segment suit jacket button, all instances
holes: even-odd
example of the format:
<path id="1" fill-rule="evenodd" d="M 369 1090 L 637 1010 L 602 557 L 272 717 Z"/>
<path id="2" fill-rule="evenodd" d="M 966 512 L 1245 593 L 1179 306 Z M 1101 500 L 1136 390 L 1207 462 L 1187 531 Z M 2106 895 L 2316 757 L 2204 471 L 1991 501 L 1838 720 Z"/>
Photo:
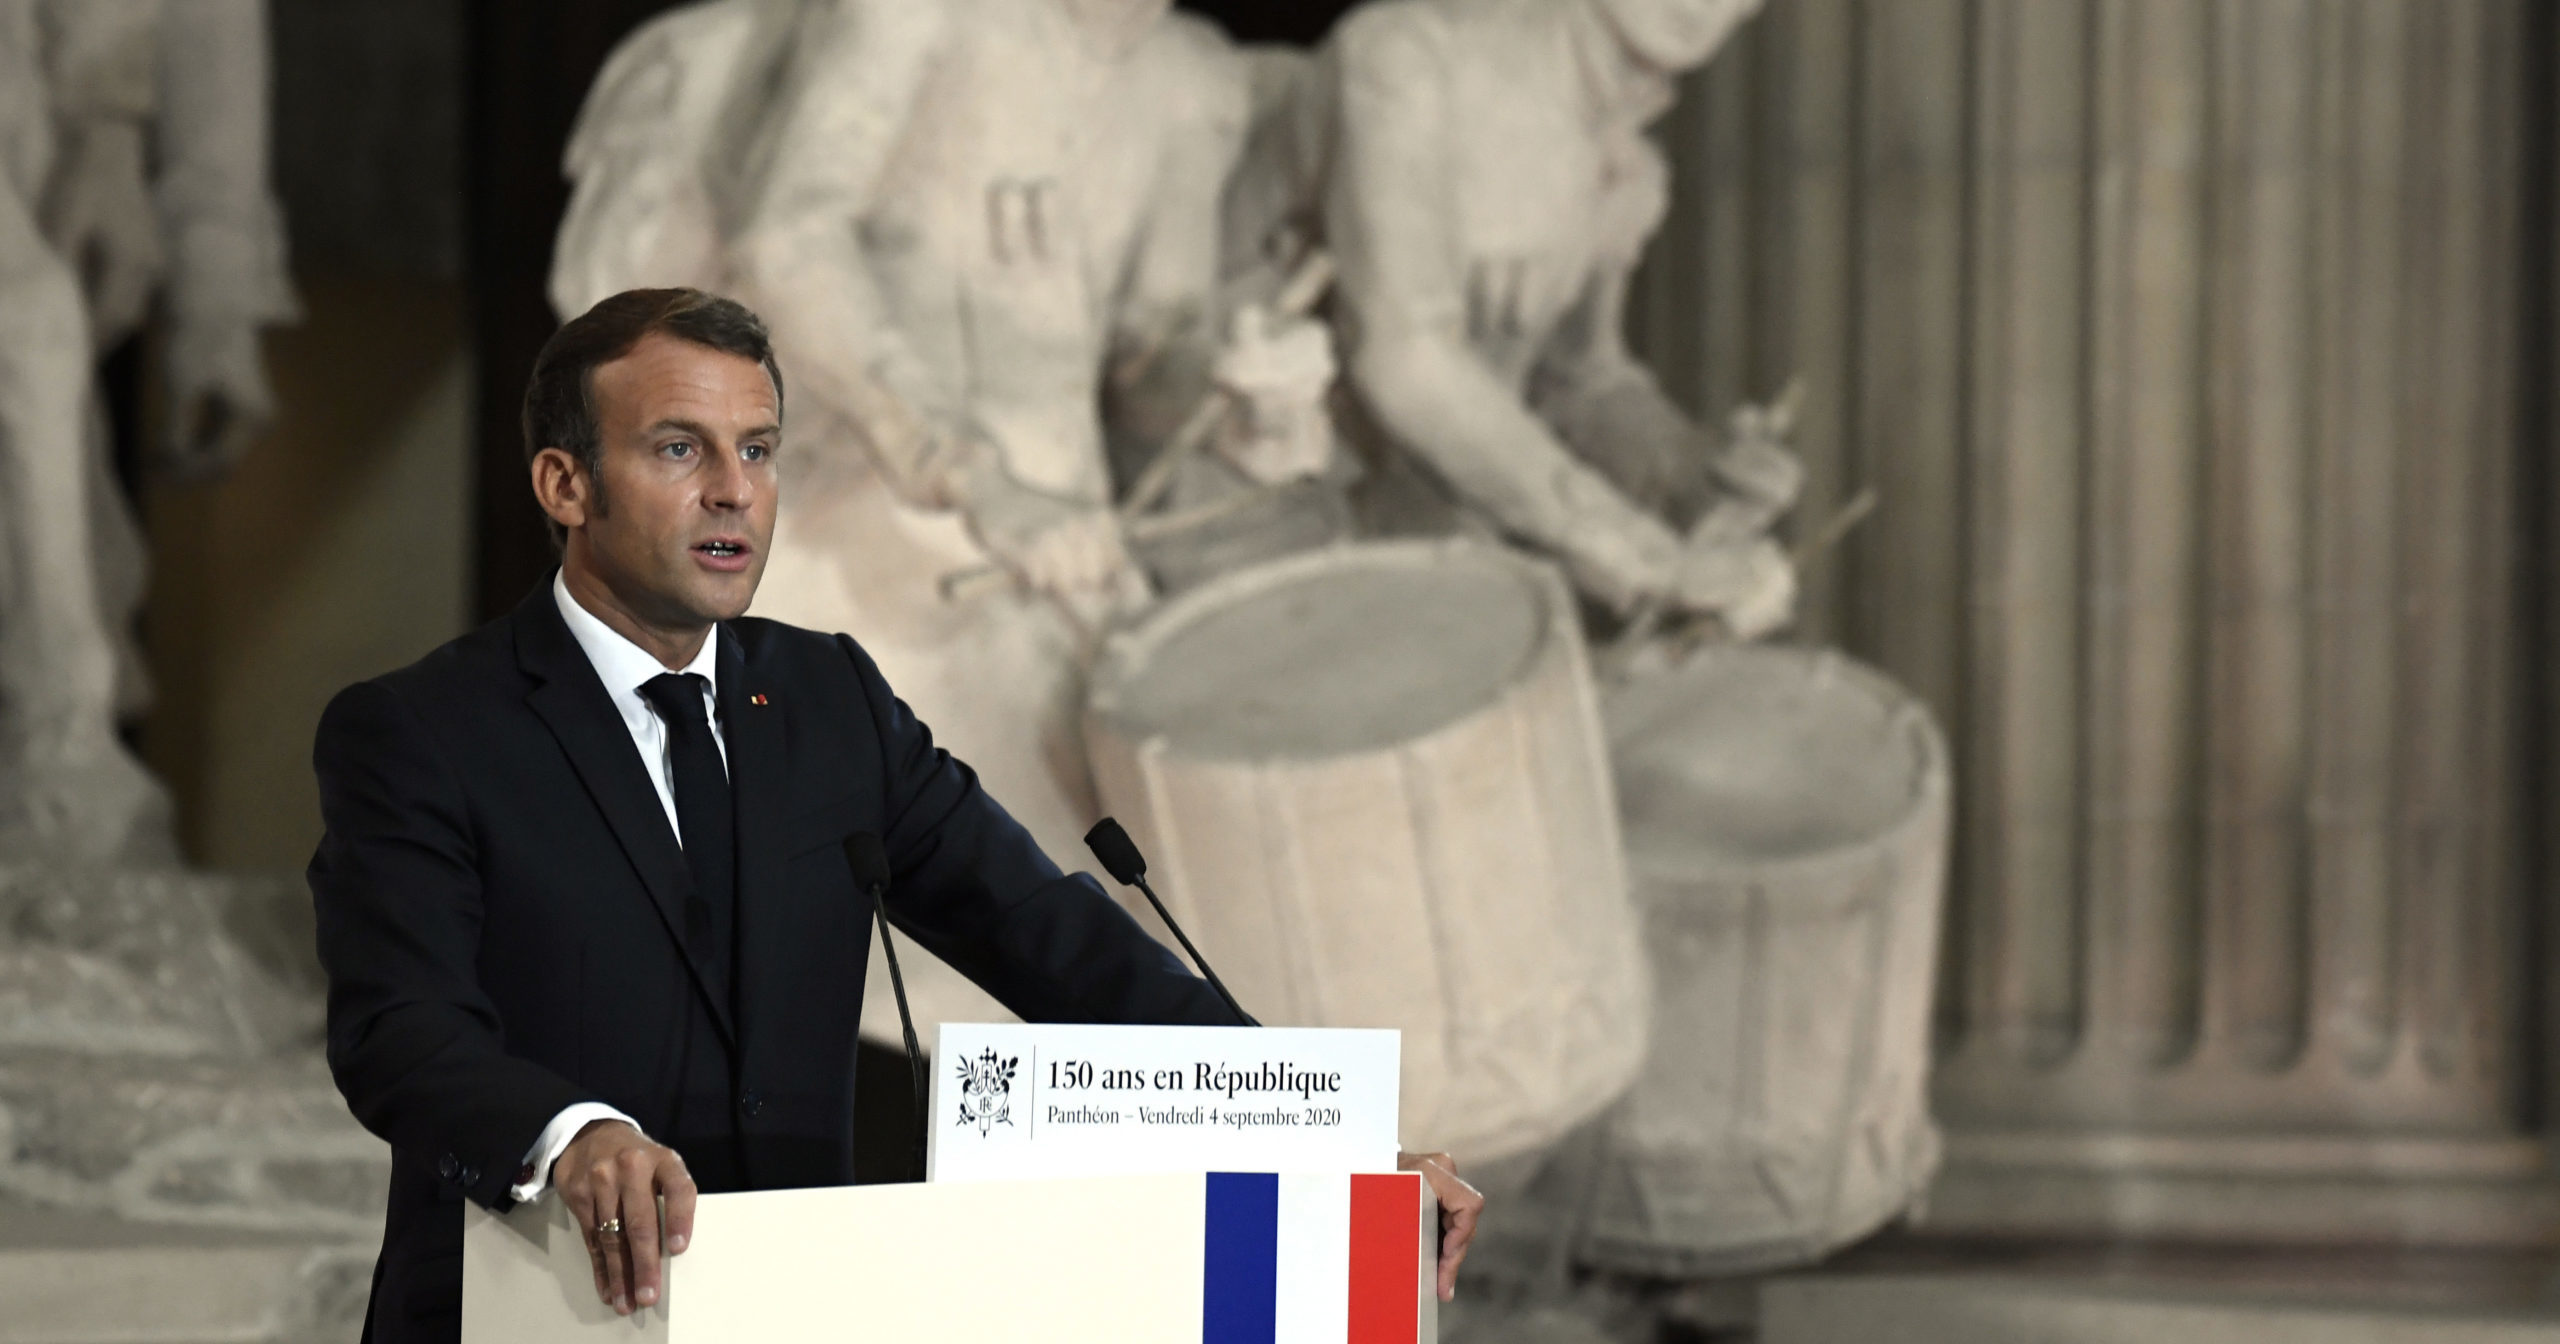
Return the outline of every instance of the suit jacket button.
<path id="1" fill-rule="evenodd" d="M 741 1094 L 738 1100 L 739 1109 L 749 1119 L 760 1117 L 764 1107 L 763 1101 L 757 1093 L 751 1090 Z"/>
<path id="2" fill-rule="evenodd" d="M 466 1165 L 461 1168 L 459 1175 L 459 1182 L 466 1187 L 476 1186 L 480 1180 L 480 1171 L 474 1166 Z"/>
<path id="3" fill-rule="evenodd" d="M 449 1181 L 454 1180 L 461 1166 L 454 1154 L 448 1153 L 439 1158 L 436 1169 L 439 1178 Z"/>

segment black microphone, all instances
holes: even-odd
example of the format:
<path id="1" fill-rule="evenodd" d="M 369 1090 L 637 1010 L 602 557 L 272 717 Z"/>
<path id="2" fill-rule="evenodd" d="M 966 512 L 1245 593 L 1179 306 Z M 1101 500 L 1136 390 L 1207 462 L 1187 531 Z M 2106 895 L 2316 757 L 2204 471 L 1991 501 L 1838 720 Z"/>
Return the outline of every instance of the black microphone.
<path id="1" fill-rule="evenodd" d="M 858 887 L 872 898 L 880 940 L 892 980 L 913 1087 L 913 1126 L 914 1180 L 926 1180 L 926 1145 L 929 1121 L 927 1073 L 913 1023 L 885 913 L 885 895 L 891 880 L 891 867 L 880 835 L 863 830 L 848 836 L 842 845 Z"/>
<path id="2" fill-rule="evenodd" d="M 1086 844 L 1109 874 L 1120 883 L 1139 889 L 1237 1020 L 1239 1025 L 1258 1026 L 1243 1010 L 1177 923 L 1145 879 L 1146 861 L 1132 839 L 1115 819 L 1105 816 L 1084 836 Z"/>

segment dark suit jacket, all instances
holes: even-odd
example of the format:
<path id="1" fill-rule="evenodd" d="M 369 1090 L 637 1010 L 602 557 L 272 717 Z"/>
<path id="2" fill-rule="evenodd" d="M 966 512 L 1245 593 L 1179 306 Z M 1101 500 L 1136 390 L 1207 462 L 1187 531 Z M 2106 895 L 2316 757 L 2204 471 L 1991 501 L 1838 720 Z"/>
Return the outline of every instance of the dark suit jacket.
<path id="1" fill-rule="evenodd" d="M 1219 1024 L 1229 1020 L 1216 997 L 1082 874 L 1063 876 L 961 763 L 942 752 L 855 642 L 752 618 L 720 626 L 718 696 L 737 819 L 736 1001 L 714 1002 L 678 935 L 690 873 L 633 741 L 544 583 L 514 612 L 405 668 L 346 689 L 326 709 L 314 749 L 326 831 L 308 871 L 329 987 L 328 1060 L 355 1116 L 394 1148 L 385 1238 L 375 1275 L 368 1338 L 385 1342 L 457 1337 L 461 1199 L 504 1209 L 522 1160 L 550 1119 L 571 1102 L 604 1100 L 683 1153 L 705 1191 L 850 1182 L 853 1060 L 871 924 L 840 843 L 856 830 L 881 834 L 893 867 L 890 920 L 1026 1019 Z"/>

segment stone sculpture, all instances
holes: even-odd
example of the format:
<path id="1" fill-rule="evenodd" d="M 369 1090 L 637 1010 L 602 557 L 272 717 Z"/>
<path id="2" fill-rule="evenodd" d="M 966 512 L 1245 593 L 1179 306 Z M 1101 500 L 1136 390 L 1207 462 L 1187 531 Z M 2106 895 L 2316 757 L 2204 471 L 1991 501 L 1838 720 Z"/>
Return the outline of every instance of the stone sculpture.
<path id="1" fill-rule="evenodd" d="M 1356 492 L 1364 528 L 1376 533 L 1488 530 L 1557 557 L 1581 591 L 1622 615 L 1706 613 L 1746 638 L 1768 632 L 1792 614 L 1793 571 L 1765 531 L 1794 500 L 1801 472 L 1789 454 L 1746 443 L 1715 447 L 1622 344 L 1624 289 L 1667 204 L 1667 168 L 1643 131 L 1673 101 L 1675 76 L 1710 57 L 1759 0 L 1382 0 L 1350 14 L 1327 42 L 1293 125 L 1258 142 L 1238 202 L 1321 234 L 1341 261 L 1336 323 L 1370 474 Z M 1263 219 L 1230 223 L 1248 236 Z"/>
<path id="2" fill-rule="evenodd" d="M 266 188 L 266 32 L 263 0 L 0 0 L 0 464 L 7 472 L 0 545 L 0 1220 L 77 1278 L 83 1250 L 169 1246 L 173 1225 L 257 1230 L 285 1271 L 270 1281 L 224 1282 L 220 1299 L 264 1338 L 349 1338 L 359 1326 L 387 1150 L 348 1115 L 319 1054 L 320 989 L 299 882 L 211 877 L 177 869 L 165 795 L 116 737 L 116 721 L 147 697 L 129 630 L 144 578 L 141 539 L 110 470 L 103 411 L 91 388 L 93 359 L 150 324 L 161 396 L 154 467 L 197 477 L 227 465 L 270 414 L 259 329 L 292 313 L 277 212 Z M 66 1304 L 37 1296 L 28 1329 L 59 1329 Z"/>
<path id="3" fill-rule="evenodd" d="M 1219 445 L 1247 469 L 1280 476 L 1304 469 L 1306 420 L 1332 369 L 1305 349 L 1314 327 L 1233 315 L 1219 304 L 1219 200 L 1251 111 L 1252 63 L 1204 22 L 1166 15 L 1166 0 L 712 1 L 658 19 L 618 50 L 589 100 L 568 156 L 577 191 L 559 245 L 553 300 L 566 313 L 632 285 L 687 283 L 734 293 L 768 318 L 790 377 L 787 496 L 757 613 L 859 635 L 885 672 L 1056 858 L 1074 867 L 1096 807 L 1077 724 L 1090 641 L 1103 624 L 1149 599 L 1114 515 L 1100 406 L 1185 407 L 1220 377 L 1250 411 Z M 996 1011 L 951 977 L 918 975 L 929 1016 L 983 1017 Z M 992 565 L 1016 581 L 947 588 L 942 580 Z"/>
<path id="4" fill-rule="evenodd" d="M 0 462 L 8 470 L 0 609 L 0 1195 L 154 1222 L 198 1222 L 351 1234 L 368 1226 L 384 1149 L 345 1114 L 318 1056 L 319 997 L 305 905 L 289 883 L 211 878 L 176 870 L 163 793 L 115 737 L 118 709 L 139 708 L 139 674 L 117 652 L 140 589 L 141 544 L 110 474 L 90 363 L 158 313 L 165 414 L 153 448 L 160 468 L 189 476 L 220 469 L 271 411 L 258 343 L 261 326 L 291 314 L 277 212 L 266 186 L 266 32 L 263 0 L 0 0 Z"/>
<path id="5" fill-rule="evenodd" d="M 277 212 L 266 187 L 265 32 L 263 0 L 0 0 L 0 447 L 9 473 L 0 644 L 0 846 L 96 859 L 168 857 L 166 798 L 115 737 L 117 712 L 138 709 L 145 693 L 126 632 L 142 586 L 140 540 L 106 469 L 102 423 L 90 391 L 92 353 L 129 337 L 164 296 L 166 417 L 156 446 L 163 466 L 196 475 L 227 463 L 266 418 L 271 404 L 257 345 L 260 326 L 291 315 Z"/>
<path id="6" fill-rule="evenodd" d="M 1624 291 L 1667 203 L 1667 168 L 1643 131 L 1671 103 L 1674 76 L 1709 59 L 1759 0 L 1380 0 L 1353 13 L 1326 43 L 1295 112 L 1257 134 L 1229 210 L 1235 255 L 1276 229 L 1319 235 L 1342 268 L 1333 311 L 1349 383 L 1348 426 L 1368 473 L 1352 492 L 1365 532 L 1490 532 L 1552 556 L 1610 618 L 1611 752 L 1655 986 L 1653 1045 L 1633 1091 L 1596 1126 L 1511 1147 L 1497 1179 L 1524 1183 L 1487 1224 L 1487 1271 L 1569 1263 L 1645 1275 L 1726 1272 L 1810 1260 L 1907 1209 L 1936 1166 L 1925 1102 L 1926 1033 L 1947 824 L 1944 753 L 1932 728 L 1898 688 L 1829 656 L 1706 645 L 1768 634 L 1792 614 L 1795 563 L 1768 536 L 1797 495 L 1801 470 L 1784 446 L 1794 401 L 1739 411 L 1720 442 L 1691 422 L 1622 343 Z M 1259 836 L 1277 826 L 1268 786 L 1247 807 L 1231 790 L 1143 788 L 1137 782 L 1203 771 L 1181 732 L 1111 756 L 1118 706 L 1097 704 L 1098 759 L 1113 802 L 1150 806 L 1218 886 L 1252 888 L 1253 858 L 1184 838 L 1206 809 L 1238 808 L 1227 829 Z M 1801 965 L 1813 980 L 1742 976 L 1762 959 Z M 1802 991 L 1846 974 L 1870 990 L 1858 999 Z M 1295 750 L 1258 762 L 1292 780 L 1310 766 Z M 1310 982 L 1331 985 L 1362 958 L 1339 952 Z M 1283 876 L 1305 869 L 1306 835 L 1291 836 Z M 1284 898 L 1271 920 L 1305 921 Z"/>

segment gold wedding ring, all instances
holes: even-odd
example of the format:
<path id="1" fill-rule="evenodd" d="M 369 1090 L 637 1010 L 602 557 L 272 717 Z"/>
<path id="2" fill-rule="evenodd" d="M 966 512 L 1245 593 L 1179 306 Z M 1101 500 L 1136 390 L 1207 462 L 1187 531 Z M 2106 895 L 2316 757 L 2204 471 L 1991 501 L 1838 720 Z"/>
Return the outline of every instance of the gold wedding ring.
<path id="1" fill-rule="evenodd" d="M 597 1236 L 618 1235 L 622 1233 L 623 1224 L 621 1218 L 617 1217 L 597 1225 L 596 1232 Z"/>

